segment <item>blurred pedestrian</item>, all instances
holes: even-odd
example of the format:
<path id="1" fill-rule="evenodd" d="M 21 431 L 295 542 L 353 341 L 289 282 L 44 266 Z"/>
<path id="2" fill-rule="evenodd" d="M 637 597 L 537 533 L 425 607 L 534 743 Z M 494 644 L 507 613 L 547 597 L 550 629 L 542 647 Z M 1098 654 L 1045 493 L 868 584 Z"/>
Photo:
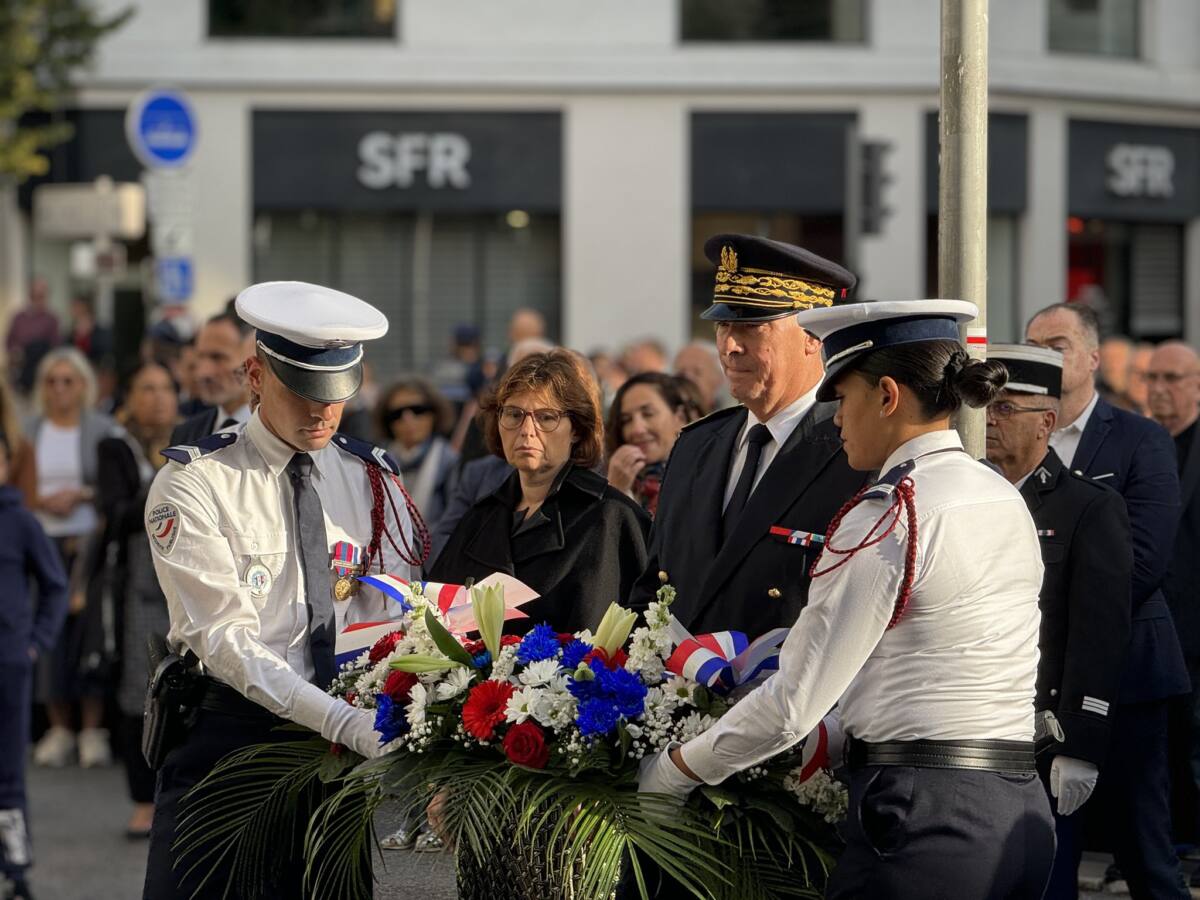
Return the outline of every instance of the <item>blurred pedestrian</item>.
<path id="1" fill-rule="evenodd" d="M 498 490 L 477 502 L 464 516 L 429 570 L 428 579 L 454 584 L 500 571 L 513 575 L 540 593 L 540 598 L 523 607 L 529 625 L 547 621 L 560 633 L 595 627 L 610 602 L 627 594 L 646 563 L 645 537 L 650 522 L 640 508 L 591 470 L 602 458 L 603 429 L 596 383 L 575 355 L 564 349 L 530 355 L 511 368 L 482 403 L 485 437 L 492 452 L 516 469 Z"/>
<path id="2" fill-rule="evenodd" d="M 31 687 L 35 661 L 52 653 L 67 610 L 67 578 L 58 553 L 32 514 L 26 509 L 17 490 L 6 484 L 8 472 L 8 445 L 0 437 L 0 581 L 5 585 L 0 600 L 0 683 L 0 759 L 0 897 L 29 900 L 30 895 L 25 876 L 33 858 L 26 815 L 25 764 L 30 737 Z M 31 575 L 36 588 L 36 598 L 30 590 Z"/>
<path id="3" fill-rule="evenodd" d="M 626 347 L 621 356 L 621 368 L 631 376 L 645 372 L 667 372 L 667 356 L 666 349 L 661 342 L 653 338 L 645 338 L 634 342 Z"/>
<path id="4" fill-rule="evenodd" d="M 1128 394 L 1134 346 L 1133 342 L 1123 335 L 1115 335 L 1102 339 L 1099 348 L 1099 364 L 1097 390 L 1106 400 L 1121 408 L 1129 408 L 1132 404 Z"/>
<path id="5" fill-rule="evenodd" d="M 1004 363 L 1009 373 L 1006 388 L 987 408 L 987 456 L 1020 491 L 1037 527 L 1044 570 L 1039 597 L 1041 614 L 1037 686 L 1035 699 L 1039 772 L 1050 796 L 1058 843 L 1046 898 L 1074 898 L 1077 894 L 1077 874 L 1083 845 L 1076 813 L 1090 798 L 1109 753 L 1111 735 L 1109 710 L 1116 704 L 1120 675 L 1130 634 L 1130 585 L 1133 561 L 1129 523 L 1123 500 L 1113 489 L 1069 470 L 1049 445 L 1057 417 L 1062 378 L 1062 354 L 1048 348 L 999 344 L 990 346 L 987 358 Z"/>
<path id="6" fill-rule="evenodd" d="M 446 507 L 449 476 L 458 462 L 458 456 L 444 435 L 453 424 L 453 409 L 446 399 L 427 379 L 409 375 L 393 383 L 384 393 L 377 410 L 379 429 L 385 437 L 385 445 L 399 463 L 405 486 L 428 526 L 433 529 Z"/>
<path id="7" fill-rule="evenodd" d="M 36 463 L 33 448 L 25 437 L 19 421 L 16 399 L 7 381 L 0 379 L 0 435 L 8 450 L 6 485 L 12 486 L 18 491 L 25 506 L 32 509 L 37 501 L 37 480 Z"/>
<path id="8" fill-rule="evenodd" d="M 472 371 L 480 366 L 482 359 L 482 349 L 480 331 L 475 325 L 465 323 L 455 326 L 448 355 L 436 363 L 432 371 L 431 378 L 434 384 L 443 395 L 460 410 L 474 395 L 470 388 Z"/>
<path id="9" fill-rule="evenodd" d="M 65 344 L 76 347 L 95 367 L 112 352 L 111 332 L 107 328 L 100 325 L 95 318 L 93 298 L 79 295 L 72 298 L 70 306 L 70 319 Z"/>
<path id="10" fill-rule="evenodd" d="M 14 315 L 9 325 L 6 341 L 10 378 L 22 393 L 28 394 L 33 386 L 37 369 L 43 356 L 60 342 L 58 319 L 48 307 L 49 290 L 46 280 L 36 276 L 29 285 L 29 304 Z"/>
<path id="11" fill-rule="evenodd" d="M 510 348 L 524 341 L 534 339 L 546 339 L 546 325 L 545 318 L 539 311 L 526 307 L 516 309 L 511 316 L 507 332 L 508 342 Z"/>
<path id="12" fill-rule="evenodd" d="M 617 393 L 606 423 L 607 475 L 611 485 L 637 502 L 652 518 L 656 512 L 659 493 L 668 458 L 683 427 L 701 417 L 700 394 L 689 379 L 660 373 L 647 372 L 636 375 L 625 382 Z"/>
<path id="13" fill-rule="evenodd" d="M 177 418 L 176 388 L 168 370 L 156 362 L 142 363 L 130 376 L 119 418 L 121 429 L 98 444 L 98 507 L 103 538 L 87 569 L 89 580 L 99 583 L 102 602 L 113 604 L 110 613 L 116 621 L 120 656 L 120 673 L 116 694 L 119 713 L 118 743 L 134 808 L 125 832 L 129 838 L 148 838 L 154 810 L 154 774 L 143 759 L 141 742 L 144 698 L 149 676 L 146 642 L 151 635 L 165 635 L 170 627 L 166 601 L 158 583 L 144 529 L 144 511 L 149 485 L 166 460 L 160 452 L 172 444 L 171 433 Z"/>
<path id="14" fill-rule="evenodd" d="M 1078 304 L 1055 304 L 1037 313 L 1026 326 L 1026 341 L 1063 353 L 1061 415 L 1049 442 L 1065 465 L 1123 494 L 1131 527 L 1134 562 L 1131 604 L 1131 634 L 1117 701 L 1110 709 L 1112 741 L 1111 754 L 1084 815 L 1110 832 L 1117 865 L 1134 897 L 1186 897 L 1171 839 L 1167 752 L 1167 700 L 1190 693 L 1190 684 L 1174 623 L 1161 589 L 1173 549 L 1180 502 L 1176 451 L 1168 434 L 1159 424 L 1108 404 L 1095 393 L 1095 373 L 1098 367 L 1098 324 L 1094 311 Z"/>
<path id="15" fill-rule="evenodd" d="M 696 340 L 686 345 L 677 353 L 673 363 L 674 374 L 688 378 L 699 390 L 702 402 L 703 416 L 734 404 L 721 366 L 719 352 L 714 342 Z"/>
<path id="16" fill-rule="evenodd" d="M 245 373 L 245 360 L 255 352 L 253 329 L 234 314 L 224 312 L 209 319 L 198 332 L 195 344 L 195 368 L 191 388 L 207 409 L 188 418 L 176 427 L 171 435 L 171 445 L 192 444 L 212 433 L 245 423 L 250 419 L 250 388 Z"/>
<path id="17" fill-rule="evenodd" d="M 1200 407 L 1200 358 L 1192 347 L 1176 340 L 1160 344 L 1149 360 L 1147 378 L 1149 413 L 1165 428 L 1174 440 L 1181 487 L 1182 512 L 1163 589 L 1176 625 L 1192 685 L 1192 693 L 1172 702 L 1170 713 L 1170 744 L 1175 843 L 1196 843 L 1200 837 L 1197 819 L 1200 781 L 1200 609 L 1197 605 L 1197 592 L 1200 587 L 1200 446 L 1195 438 Z M 1193 875 L 1193 884 L 1200 887 L 1200 875 Z"/>
<path id="18" fill-rule="evenodd" d="M 1136 412 L 1141 415 L 1149 415 L 1148 398 L 1148 383 L 1147 378 L 1150 365 L 1150 359 L 1154 352 L 1154 345 L 1146 342 L 1140 342 L 1134 348 L 1130 363 L 1129 385 L 1126 393 L 1132 405 L 1132 411 Z"/>
<path id="19" fill-rule="evenodd" d="M 111 758 L 108 733 L 103 727 L 104 697 L 102 661 L 95 661 L 94 667 L 102 678 L 85 677 L 81 671 L 83 647 L 88 644 L 85 588 L 74 568 L 98 522 L 94 502 L 98 473 L 97 444 L 114 430 L 112 419 L 92 409 L 96 390 L 93 370 L 83 355 L 73 347 L 60 347 L 46 354 L 39 367 L 34 394 L 35 414 L 24 427 L 34 449 L 38 482 L 36 516 L 58 549 L 65 569 L 72 577 L 69 613 L 56 648 L 39 662 L 37 698 L 45 703 L 50 726 L 35 748 L 34 761 L 43 766 L 65 766 L 75 757 L 77 740 L 73 725 L 75 706 L 79 706 L 82 727 L 78 737 L 78 759 L 83 767 L 109 764 Z"/>

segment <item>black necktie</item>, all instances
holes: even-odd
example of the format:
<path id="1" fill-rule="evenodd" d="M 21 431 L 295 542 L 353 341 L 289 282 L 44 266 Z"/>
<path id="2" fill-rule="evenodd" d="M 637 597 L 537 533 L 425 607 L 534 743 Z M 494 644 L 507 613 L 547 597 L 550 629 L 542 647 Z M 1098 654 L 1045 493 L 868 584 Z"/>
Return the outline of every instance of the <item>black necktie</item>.
<path id="1" fill-rule="evenodd" d="M 747 436 L 747 450 L 745 462 L 730 500 L 725 509 L 722 522 L 725 539 L 732 533 L 751 494 L 761 457 L 763 446 L 773 438 L 769 430 L 764 424 L 756 424 L 750 430 Z"/>
<path id="2" fill-rule="evenodd" d="M 227 417 L 220 425 L 217 430 L 222 431 L 238 424 L 238 420 L 232 417 Z"/>
<path id="3" fill-rule="evenodd" d="M 307 453 L 295 453 L 287 468 L 293 487 L 299 553 L 309 615 L 309 644 L 315 670 L 315 683 L 323 689 L 328 687 L 336 673 L 335 656 L 335 617 L 333 609 L 327 539 L 321 502 L 311 482 L 312 459 Z"/>

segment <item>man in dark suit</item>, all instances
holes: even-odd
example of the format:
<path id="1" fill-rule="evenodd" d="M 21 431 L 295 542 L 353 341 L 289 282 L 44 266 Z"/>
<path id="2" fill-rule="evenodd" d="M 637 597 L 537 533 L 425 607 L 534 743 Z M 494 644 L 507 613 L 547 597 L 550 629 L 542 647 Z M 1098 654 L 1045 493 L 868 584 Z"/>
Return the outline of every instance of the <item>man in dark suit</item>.
<path id="1" fill-rule="evenodd" d="M 1172 341 L 1161 344 L 1150 357 L 1146 378 L 1150 413 L 1174 439 L 1181 487 L 1182 514 L 1163 590 L 1177 628 L 1193 687 L 1193 694 L 1179 699 L 1172 705 L 1170 718 L 1173 803 L 1176 843 L 1197 843 L 1197 785 L 1200 781 L 1200 717 L 1197 710 L 1200 681 L 1200 604 L 1196 595 L 1200 580 L 1200 472 L 1200 448 L 1194 438 L 1200 413 L 1200 358 L 1192 348 L 1182 342 Z M 1200 872 L 1192 875 L 1192 886 L 1200 886 Z"/>
<path id="2" fill-rule="evenodd" d="M 1098 364 L 1098 324 L 1093 310 L 1077 304 L 1056 304 L 1037 313 L 1026 328 L 1027 341 L 1063 352 L 1061 415 L 1050 444 L 1067 467 L 1115 489 L 1125 500 L 1131 531 L 1134 562 L 1131 595 L 1131 633 L 1117 703 L 1111 714 L 1113 739 L 1108 763 L 1088 813 L 1110 833 L 1118 866 L 1134 897 L 1186 897 L 1172 844 L 1167 761 L 1167 712 L 1169 699 L 1190 692 L 1190 683 L 1173 621 L 1161 588 L 1171 555 L 1178 518 L 1180 498 L 1174 447 L 1167 432 L 1154 422 L 1111 406 L 1096 394 L 1094 379 Z"/>
<path id="3" fill-rule="evenodd" d="M 1040 595 L 1041 620 L 1036 701 L 1039 744 L 1039 769 L 1053 800 L 1057 838 L 1055 862 L 1046 898 L 1076 898 L 1081 849 L 1075 812 L 1089 799 L 1110 749 L 1110 710 L 1117 700 L 1121 671 L 1130 632 L 1130 590 L 1133 562 L 1130 528 L 1123 500 L 1115 491 L 1066 468 L 1048 443 L 1056 422 L 1062 377 L 1062 355 L 1053 350 L 1025 345 L 992 345 L 987 357 L 1004 363 L 1010 373 L 1007 388 L 987 410 L 987 456 L 1024 496 L 1037 527 L 1045 570 Z"/>
<path id="4" fill-rule="evenodd" d="M 670 582 L 679 592 L 671 611 L 694 634 L 732 628 L 753 638 L 773 628 L 792 625 L 806 601 L 810 570 L 831 518 L 865 481 L 848 466 L 832 418 L 835 405 L 816 402 L 815 393 L 823 375 L 819 341 L 801 328 L 793 315 L 799 309 L 831 305 L 855 286 L 855 276 L 838 265 L 800 248 L 754 236 L 726 234 L 710 238 L 704 250 L 717 267 L 713 304 L 702 315 L 716 324 L 716 340 L 732 396 L 741 404 L 686 426 L 674 447 L 664 480 L 651 539 L 649 567 L 630 595 L 633 608 L 645 608 L 662 583 Z"/>
<path id="5" fill-rule="evenodd" d="M 214 432 L 246 422 L 251 415 L 250 388 L 244 373 L 244 361 L 255 353 L 253 330 L 235 314 L 227 311 L 210 318 L 198 333 L 195 344 L 197 357 L 196 390 L 199 398 L 210 407 L 197 413 L 176 426 L 171 435 L 172 445 L 192 444 Z"/>

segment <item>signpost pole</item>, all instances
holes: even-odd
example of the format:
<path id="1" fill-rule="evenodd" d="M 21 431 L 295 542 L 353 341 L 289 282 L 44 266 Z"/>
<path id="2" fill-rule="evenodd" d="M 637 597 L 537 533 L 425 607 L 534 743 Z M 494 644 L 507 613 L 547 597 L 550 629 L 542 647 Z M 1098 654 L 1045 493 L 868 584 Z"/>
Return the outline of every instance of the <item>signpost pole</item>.
<path id="1" fill-rule="evenodd" d="M 988 0 L 941 0 L 941 55 L 940 72 L 939 153 L 938 282 L 940 297 L 973 301 L 979 308 L 978 318 L 966 327 L 967 350 L 975 358 L 985 358 L 987 344 L 986 315 L 988 60 Z M 966 450 L 978 459 L 986 453 L 986 419 L 984 410 L 962 409 L 956 422 Z"/>

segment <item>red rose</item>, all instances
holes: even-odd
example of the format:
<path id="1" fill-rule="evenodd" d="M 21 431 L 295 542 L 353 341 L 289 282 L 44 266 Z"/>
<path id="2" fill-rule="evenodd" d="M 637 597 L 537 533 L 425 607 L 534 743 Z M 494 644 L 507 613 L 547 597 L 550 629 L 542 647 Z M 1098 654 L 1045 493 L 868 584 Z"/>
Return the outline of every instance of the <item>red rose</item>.
<path id="1" fill-rule="evenodd" d="M 528 720 L 512 727 L 504 737 L 502 745 L 508 760 L 514 764 L 536 769 L 541 769 L 546 766 L 549 754 L 543 731 L 535 722 Z"/>
<path id="2" fill-rule="evenodd" d="M 387 634 L 380 638 L 373 646 L 369 655 L 370 662 L 373 664 L 377 663 L 394 651 L 397 643 L 404 637 L 404 633 L 398 630 Z"/>
<path id="3" fill-rule="evenodd" d="M 522 640 L 521 636 L 505 634 L 501 636 L 500 642 L 501 647 L 505 647 L 520 644 Z"/>
<path id="4" fill-rule="evenodd" d="M 412 688 L 419 682 L 415 674 L 394 670 L 388 675 L 383 686 L 382 691 L 394 700 L 405 703 L 409 700 Z"/>
<path id="5" fill-rule="evenodd" d="M 506 704 L 515 691 L 510 683 L 488 680 L 472 688 L 464 705 L 462 714 L 464 727 L 472 736 L 481 741 L 491 740 L 495 735 L 495 727 L 504 721 Z"/>
<path id="6" fill-rule="evenodd" d="M 482 640 L 475 640 L 473 641 L 469 641 L 463 644 L 464 647 L 470 655 L 474 656 L 484 651 L 487 648 Z"/>
<path id="7" fill-rule="evenodd" d="M 574 635 L 570 633 L 557 633 L 557 639 L 560 646 L 565 646 L 571 644 L 576 639 Z"/>

